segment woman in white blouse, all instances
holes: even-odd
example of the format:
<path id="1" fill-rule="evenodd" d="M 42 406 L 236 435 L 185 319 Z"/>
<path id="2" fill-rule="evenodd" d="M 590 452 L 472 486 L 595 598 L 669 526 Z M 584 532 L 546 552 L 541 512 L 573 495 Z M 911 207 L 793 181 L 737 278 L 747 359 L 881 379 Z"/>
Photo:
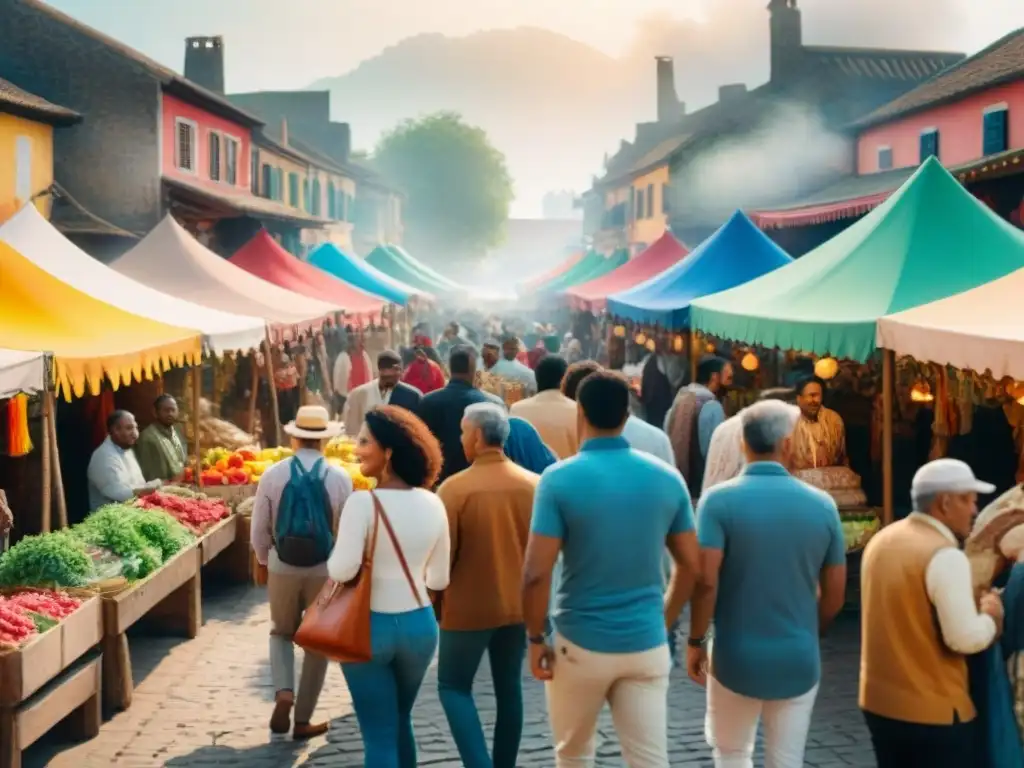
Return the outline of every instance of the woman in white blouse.
<path id="1" fill-rule="evenodd" d="M 384 406 L 367 412 L 356 450 L 362 474 L 377 481 L 375 493 L 393 529 L 403 555 L 398 553 L 382 520 L 374 553 L 371 588 L 371 630 L 373 661 L 342 664 L 364 743 L 364 764 L 376 768 L 415 768 L 417 760 L 411 713 L 423 679 L 435 653 L 438 641 L 438 626 L 427 590 L 441 591 L 449 584 L 450 542 L 446 508 L 431 490 L 441 469 L 442 455 L 438 442 L 419 418 L 403 408 Z M 336 546 L 328 561 L 330 578 L 345 583 L 357 574 L 372 532 L 375 510 L 371 492 L 358 492 L 349 497 L 341 513 Z"/>

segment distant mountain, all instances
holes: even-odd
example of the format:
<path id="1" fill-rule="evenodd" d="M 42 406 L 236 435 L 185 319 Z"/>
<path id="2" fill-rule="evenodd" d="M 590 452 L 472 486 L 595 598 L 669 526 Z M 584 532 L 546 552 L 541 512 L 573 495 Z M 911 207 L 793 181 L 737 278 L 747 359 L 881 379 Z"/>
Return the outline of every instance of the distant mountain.
<path id="1" fill-rule="evenodd" d="M 591 174 L 601 172 L 601 159 L 623 137 L 632 135 L 632 124 L 654 110 L 654 63 L 650 61 L 646 81 L 638 80 L 636 69 L 587 45 L 549 30 L 525 28 L 483 31 L 459 39 L 431 33 L 412 37 L 382 51 L 345 75 L 316 82 L 310 88 L 331 91 L 334 117 L 352 123 L 354 144 L 361 148 L 372 148 L 380 134 L 404 119 L 441 110 L 458 111 L 469 122 L 485 128 L 496 146 L 506 154 L 515 181 L 519 212 L 539 216 L 542 198 L 547 190 L 571 186 L 581 190 L 587 186 Z"/>

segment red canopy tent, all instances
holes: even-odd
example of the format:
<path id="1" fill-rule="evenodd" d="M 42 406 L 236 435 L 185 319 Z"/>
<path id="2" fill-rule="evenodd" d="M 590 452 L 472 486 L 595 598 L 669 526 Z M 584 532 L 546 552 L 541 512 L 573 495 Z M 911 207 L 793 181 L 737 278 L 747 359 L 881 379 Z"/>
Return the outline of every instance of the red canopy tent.
<path id="1" fill-rule="evenodd" d="M 384 303 L 310 264 L 299 260 L 277 243 L 266 230 L 261 230 L 227 261 L 266 281 L 288 290 L 342 307 L 347 315 L 363 316 L 372 321 L 380 318 Z"/>
<path id="2" fill-rule="evenodd" d="M 687 256 L 690 250 L 670 233 L 666 231 L 660 238 L 644 251 L 618 268 L 591 281 L 573 287 L 563 292 L 574 309 L 595 311 L 603 309 L 608 296 L 630 289 L 658 275 Z"/>

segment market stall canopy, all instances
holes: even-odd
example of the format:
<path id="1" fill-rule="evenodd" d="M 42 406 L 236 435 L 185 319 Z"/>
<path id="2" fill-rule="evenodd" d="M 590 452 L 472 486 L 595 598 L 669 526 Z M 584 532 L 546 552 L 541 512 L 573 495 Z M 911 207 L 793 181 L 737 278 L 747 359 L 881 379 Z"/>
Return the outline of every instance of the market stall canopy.
<path id="1" fill-rule="evenodd" d="M 1024 381 L 1024 328 L 1019 314 L 1024 294 L 1024 268 L 993 281 L 961 293 L 879 319 L 876 341 L 878 346 L 926 362 L 933 362 L 982 373 L 989 369 L 996 380 L 1009 376 Z"/>
<path id="2" fill-rule="evenodd" d="M 363 291 L 395 304 L 406 305 L 413 296 L 430 297 L 427 292 L 401 282 L 383 273 L 364 261 L 346 253 L 333 243 L 322 243 L 309 256 L 309 263 L 345 282 Z"/>
<path id="3" fill-rule="evenodd" d="M 229 259 L 230 263 L 261 279 L 287 290 L 343 308 L 346 314 L 372 320 L 380 317 L 383 305 L 380 300 L 350 286 L 311 264 L 300 261 L 276 242 L 266 230 L 261 230 Z"/>
<path id="4" fill-rule="evenodd" d="M 397 257 L 403 260 L 425 274 L 431 279 L 438 282 L 453 292 L 464 290 L 464 286 L 456 282 L 436 271 L 420 260 L 416 259 L 406 250 L 401 245 L 395 244 L 386 244 L 385 248 Z"/>
<path id="5" fill-rule="evenodd" d="M 583 251 L 577 251 L 553 268 L 520 284 L 519 288 L 521 293 L 533 291 L 539 286 L 554 280 L 565 273 L 583 259 L 585 254 Z"/>
<path id="6" fill-rule="evenodd" d="M 537 287 L 534 292 L 548 294 L 562 291 L 598 278 L 626 263 L 629 259 L 629 252 L 625 249 L 619 249 L 607 257 L 600 253 L 592 251 L 577 264 L 562 275 L 549 282 Z"/>
<path id="7" fill-rule="evenodd" d="M 115 387 L 157 375 L 175 365 L 193 364 L 202 358 L 202 336 L 197 330 L 160 323 L 145 316 L 130 313 L 102 301 L 60 279 L 6 243 L 0 241 L 0 282 L 4 290 L 4 298 L 0 305 L 0 320 L 5 346 L 15 350 L 43 350 L 53 355 L 54 384 L 67 399 L 90 392 L 98 393 L 105 378 Z"/>
<path id="8" fill-rule="evenodd" d="M 608 311 L 613 315 L 639 323 L 677 329 L 689 328 L 691 301 L 730 289 L 767 274 L 792 262 L 791 257 L 772 241 L 741 212 L 737 212 L 688 256 L 665 271 L 627 291 L 610 296 L 607 301 Z"/>
<path id="9" fill-rule="evenodd" d="M 460 290 L 452 287 L 449 281 L 430 275 L 425 266 L 414 260 L 408 260 L 399 253 L 383 245 L 379 245 L 366 256 L 365 263 L 387 276 L 404 284 L 436 296 L 451 294 Z"/>
<path id="10" fill-rule="evenodd" d="M 692 325 L 715 336 L 742 342 L 862 361 L 869 359 L 876 347 L 877 319 L 965 291 L 1024 267 L 1024 235 L 975 199 L 932 157 L 886 202 L 828 242 L 789 265 L 732 290 L 693 302 Z"/>
<path id="11" fill-rule="evenodd" d="M 263 280 L 231 263 L 204 247 L 169 215 L 133 248 L 111 265 L 114 270 L 141 283 L 211 309 L 263 318 L 270 324 L 275 336 L 281 339 L 318 329 L 336 313 L 341 312 L 341 307 L 312 299 Z"/>
<path id="12" fill-rule="evenodd" d="M 45 389 L 45 355 L 41 352 L 28 352 L 6 349 L 0 349 L 0 399 L 6 399 L 21 393 L 32 394 Z"/>
<path id="13" fill-rule="evenodd" d="M 656 242 L 635 257 L 624 264 L 596 279 L 569 288 L 566 293 L 571 306 L 576 309 L 603 310 L 608 296 L 626 291 L 659 275 L 685 258 L 689 250 L 667 230 Z"/>
<path id="14" fill-rule="evenodd" d="M 96 299 L 126 312 L 171 326 L 195 329 L 202 333 L 209 350 L 216 354 L 257 348 L 265 336 L 265 320 L 259 318 L 221 312 L 180 299 L 149 287 L 119 273 L 89 256 L 61 234 L 31 205 L 27 205 L 0 228 L 0 241 L 6 243 L 55 278 Z"/>

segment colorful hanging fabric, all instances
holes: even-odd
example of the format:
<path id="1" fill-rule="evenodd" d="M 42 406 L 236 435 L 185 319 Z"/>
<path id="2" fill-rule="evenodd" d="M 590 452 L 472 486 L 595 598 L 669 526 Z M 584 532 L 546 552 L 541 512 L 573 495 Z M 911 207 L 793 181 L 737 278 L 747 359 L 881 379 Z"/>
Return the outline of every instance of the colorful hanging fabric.
<path id="1" fill-rule="evenodd" d="M 8 455 L 12 457 L 21 457 L 30 453 L 33 447 L 30 437 L 28 425 L 28 397 L 24 394 L 18 394 L 8 400 L 7 405 Z"/>

